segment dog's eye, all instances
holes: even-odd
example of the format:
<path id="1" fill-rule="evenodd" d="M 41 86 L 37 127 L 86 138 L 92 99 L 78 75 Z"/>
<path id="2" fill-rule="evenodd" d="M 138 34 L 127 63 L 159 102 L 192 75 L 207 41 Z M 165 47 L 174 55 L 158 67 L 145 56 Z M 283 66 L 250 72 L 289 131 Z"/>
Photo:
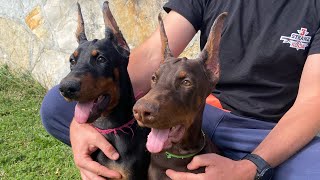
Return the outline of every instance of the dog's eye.
<path id="1" fill-rule="evenodd" d="M 107 61 L 106 58 L 102 57 L 104 56 L 99 56 L 97 59 L 97 63 L 105 63 Z"/>
<path id="2" fill-rule="evenodd" d="M 70 58 L 69 62 L 70 62 L 71 65 L 75 65 L 76 64 L 76 60 L 74 58 Z"/>
<path id="3" fill-rule="evenodd" d="M 183 80 L 182 83 L 183 86 L 191 86 L 191 84 L 190 80 Z"/>
<path id="4" fill-rule="evenodd" d="M 154 73 L 151 78 L 151 80 L 154 84 L 157 80 L 157 77 Z"/>

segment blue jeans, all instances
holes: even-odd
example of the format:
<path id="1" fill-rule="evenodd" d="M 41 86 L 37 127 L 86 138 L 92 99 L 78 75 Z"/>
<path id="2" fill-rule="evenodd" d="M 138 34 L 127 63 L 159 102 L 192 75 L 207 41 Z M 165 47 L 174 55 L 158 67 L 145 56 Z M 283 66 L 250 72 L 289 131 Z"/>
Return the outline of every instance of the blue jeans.
<path id="1" fill-rule="evenodd" d="M 247 153 L 251 153 L 270 132 L 276 124 L 276 123 L 269 122 L 237 116 L 228 112 L 223 111 L 210 105 L 206 105 L 203 117 L 203 130 L 209 137 L 221 150 L 226 157 L 236 160 L 243 158 Z M 274 180 L 320 180 L 320 137 L 315 137 L 311 142 L 296 154 L 280 165 L 275 169 Z"/>
<path id="2" fill-rule="evenodd" d="M 277 124 L 270 122 L 261 121 L 254 119 L 240 117 L 221 110 L 210 105 L 206 105 L 203 117 L 203 129 L 208 137 L 220 148 L 226 157 L 236 160 L 240 159 L 248 153 L 252 152 L 260 143 L 272 129 Z M 74 114 L 75 103 L 66 102 L 60 94 L 57 85 L 48 92 L 43 101 L 40 112 L 43 124 L 47 131 L 56 138 L 68 145 L 70 145 L 69 132 L 69 127 Z M 275 169 L 274 180 L 316 180 L 320 179 L 320 137 L 315 137 L 311 142 L 296 154 Z"/>

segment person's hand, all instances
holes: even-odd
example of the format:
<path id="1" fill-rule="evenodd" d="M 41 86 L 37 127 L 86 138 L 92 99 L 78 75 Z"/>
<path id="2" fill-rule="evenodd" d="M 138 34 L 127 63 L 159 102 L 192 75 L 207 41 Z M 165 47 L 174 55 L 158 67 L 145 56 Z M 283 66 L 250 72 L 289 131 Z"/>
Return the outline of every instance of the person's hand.
<path id="1" fill-rule="evenodd" d="M 211 154 L 206 154 L 195 156 L 192 161 L 188 164 L 187 168 L 190 170 L 194 170 L 200 167 L 205 167 L 205 173 L 194 174 L 187 172 L 178 172 L 168 169 L 166 172 L 167 176 L 174 180 L 214 180 L 253 180 L 256 173 L 256 166 L 251 162 L 247 160 L 235 161 L 216 154 Z"/>
<path id="2" fill-rule="evenodd" d="M 121 174 L 119 172 L 111 170 L 101 165 L 97 162 L 93 161 L 90 155 L 98 149 L 102 150 L 102 151 L 109 159 L 115 160 L 119 158 L 119 155 L 111 144 L 98 132 L 89 124 L 80 124 L 73 120 L 70 126 L 70 138 L 74 159 L 76 165 L 80 171 L 81 176 L 83 180 L 95 179 L 99 180 L 99 179 L 103 180 L 103 177 L 110 178 L 121 178 Z"/>

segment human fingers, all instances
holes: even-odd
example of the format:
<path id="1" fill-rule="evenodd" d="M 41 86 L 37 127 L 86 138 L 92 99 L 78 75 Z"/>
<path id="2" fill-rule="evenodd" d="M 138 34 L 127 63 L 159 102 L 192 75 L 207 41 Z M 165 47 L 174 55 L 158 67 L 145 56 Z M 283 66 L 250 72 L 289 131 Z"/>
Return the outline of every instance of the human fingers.
<path id="1" fill-rule="evenodd" d="M 75 159 L 76 166 L 84 172 L 86 176 L 94 174 L 98 176 L 101 176 L 109 178 L 121 178 L 121 174 L 119 172 L 112 170 L 111 170 L 106 167 L 102 165 L 97 162 L 93 161 L 91 157 L 89 156 L 84 156 L 80 157 L 77 157 L 77 159 Z M 90 174 L 87 172 L 85 171 L 89 171 L 90 173 Z"/>
<path id="2" fill-rule="evenodd" d="M 173 180 L 197 180 L 201 179 L 203 175 L 202 173 L 200 174 L 195 174 L 187 172 L 179 172 L 169 169 L 167 170 L 166 171 L 166 175 Z"/>
<path id="3" fill-rule="evenodd" d="M 190 170 L 194 170 L 199 168 L 202 167 L 213 165 L 217 160 L 219 155 L 212 153 L 208 154 L 203 154 L 195 156 L 192 160 L 187 166 L 188 169 Z"/>
<path id="4" fill-rule="evenodd" d="M 80 169 L 80 173 L 81 173 L 82 180 L 106 180 L 106 178 L 104 178 L 93 173 L 89 171 L 82 169 Z"/>
<path id="5" fill-rule="evenodd" d="M 80 124 L 72 120 L 70 127 L 70 139 L 72 146 L 72 150 L 73 152 L 75 165 L 80 169 L 84 169 L 90 171 L 94 174 L 99 175 L 106 177 L 121 177 L 120 173 L 110 170 L 107 168 L 92 160 L 91 155 L 96 149 L 101 148 L 106 154 L 107 150 L 112 151 L 113 147 L 107 141 L 104 137 L 91 126 L 87 124 Z M 85 175 L 89 173 L 83 174 Z"/>
<path id="6" fill-rule="evenodd" d="M 109 159 L 116 160 L 119 158 L 119 155 L 115 148 L 105 139 L 105 137 L 100 134 L 101 135 L 97 135 L 96 138 L 94 145 L 100 149 Z"/>
<path id="7" fill-rule="evenodd" d="M 86 177 L 85 173 L 80 170 L 81 179 L 84 180 L 89 180 L 87 176 Z"/>
<path id="8" fill-rule="evenodd" d="M 106 139 L 106 138 L 97 131 L 91 126 L 87 124 L 80 124 L 76 122 L 72 122 L 70 130 L 71 141 L 72 147 L 73 148 L 75 152 L 74 154 L 82 152 L 83 153 L 87 149 L 90 151 L 86 153 L 92 153 L 98 148 L 103 151 L 103 152 L 109 159 L 116 160 L 119 158 L 119 155 L 115 149 Z"/>

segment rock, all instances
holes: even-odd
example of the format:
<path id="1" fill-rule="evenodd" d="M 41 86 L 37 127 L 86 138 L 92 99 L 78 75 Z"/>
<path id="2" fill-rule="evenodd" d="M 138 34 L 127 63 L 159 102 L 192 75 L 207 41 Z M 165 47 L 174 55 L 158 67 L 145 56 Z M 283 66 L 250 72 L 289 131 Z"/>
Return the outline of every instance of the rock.
<path id="1" fill-rule="evenodd" d="M 22 71 L 31 72 L 34 78 L 47 88 L 50 88 L 61 81 L 63 76 L 69 72 L 69 56 L 78 45 L 75 36 L 77 21 L 76 1 L 72 0 L 35 0 L 31 1 L 19 0 L 12 0 L 10 1 L 0 0 L 0 64 L 8 64 L 10 68 Z M 133 48 L 140 44 L 151 35 L 158 25 L 157 18 L 159 12 L 165 13 L 161 8 L 167 0 L 109 0 L 111 10 L 118 24 L 130 47 Z M 102 13 L 101 11 L 104 0 L 93 1 L 79 0 L 81 5 L 85 23 L 86 32 L 88 39 L 104 38 L 104 27 Z M 199 53 L 199 38 L 197 35 L 191 42 L 186 50 L 181 56 L 194 57 Z"/>

